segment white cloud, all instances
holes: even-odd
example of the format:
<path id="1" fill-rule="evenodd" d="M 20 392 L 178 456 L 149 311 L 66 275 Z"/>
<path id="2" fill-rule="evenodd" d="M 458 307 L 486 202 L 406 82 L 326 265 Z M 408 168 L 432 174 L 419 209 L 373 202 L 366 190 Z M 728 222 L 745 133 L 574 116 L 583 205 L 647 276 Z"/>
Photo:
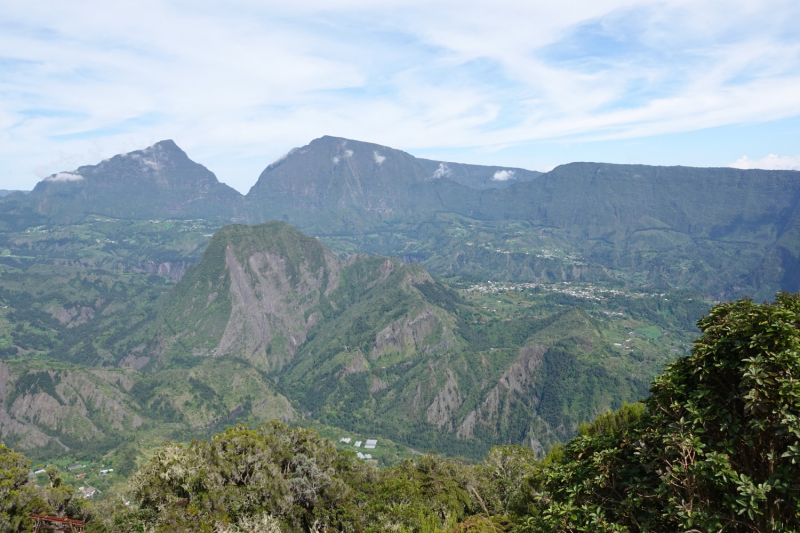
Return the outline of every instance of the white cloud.
<path id="1" fill-rule="evenodd" d="M 440 163 L 439 167 L 435 170 L 433 174 L 433 178 L 436 179 L 442 178 L 450 176 L 453 173 L 446 163 Z"/>
<path id="2" fill-rule="evenodd" d="M 747 156 L 743 156 L 730 165 L 732 168 L 747 169 L 787 170 L 800 170 L 800 156 L 782 156 L 770 154 L 760 159 L 751 159 Z"/>
<path id="3" fill-rule="evenodd" d="M 349 149 L 348 149 L 344 151 L 343 155 L 347 158 L 352 157 L 353 153 L 353 151 Z"/>
<path id="4" fill-rule="evenodd" d="M 332 161 L 334 164 L 335 166 L 340 160 L 341 159 L 337 156 L 334 156 L 332 159 Z"/>
<path id="5" fill-rule="evenodd" d="M 155 158 L 151 158 L 134 153 L 123 154 L 123 156 L 133 159 L 143 166 L 155 171 L 159 171 L 159 166 L 158 162 Z M 107 162 L 107 159 L 102 161 Z M 145 153 L 149 153 L 146 150 Z"/>
<path id="6" fill-rule="evenodd" d="M 295 147 L 292 148 L 292 149 L 276 158 L 273 162 L 268 165 L 268 167 L 273 167 L 277 165 L 283 161 L 288 157 L 293 154 L 299 150 L 299 148 Z"/>
<path id="7" fill-rule="evenodd" d="M 495 172 L 492 178 L 493 181 L 500 181 L 502 182 L 514 179 L 515 171 L 511 170 L 503 170 Z"/>
<path id="8" fill-rule="evenodd" d="M 53 182 L 65 182 L 80 181 L 84 179 L 83 175 L 73 173 L 65 172 L 61 172 L 46 178 L 45 177 L 44 181 Z"/>
<path id="9" fill-rule="evenodd" d="M 376 151 L 373 151 L 373 156 L 375 161 L 378 165 L 382 165 L 382 164 L 386 159 L 386 157 L 381 155 Z"/>

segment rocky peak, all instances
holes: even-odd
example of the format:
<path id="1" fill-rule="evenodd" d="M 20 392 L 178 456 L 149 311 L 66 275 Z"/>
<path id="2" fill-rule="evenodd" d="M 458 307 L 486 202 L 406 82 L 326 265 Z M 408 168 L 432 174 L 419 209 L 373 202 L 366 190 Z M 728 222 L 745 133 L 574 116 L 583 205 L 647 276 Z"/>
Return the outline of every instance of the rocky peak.
<path id="1" fill-rule="evenodd" d="M 147 148 L 114 156 L 95 165 L 86 165 L 72 171 L 56 173 L 39 182 L 28 198 L 39 211 L 59 221 L 75 221 L 88 214 L 99 214 L 121 218 L 190 218 L 199 217 L 232 219 L 242 196 L 230 187 L 218 181 L 215 175 L 205 167 L 193 161 L 171 140 L 163 140 Z"/>

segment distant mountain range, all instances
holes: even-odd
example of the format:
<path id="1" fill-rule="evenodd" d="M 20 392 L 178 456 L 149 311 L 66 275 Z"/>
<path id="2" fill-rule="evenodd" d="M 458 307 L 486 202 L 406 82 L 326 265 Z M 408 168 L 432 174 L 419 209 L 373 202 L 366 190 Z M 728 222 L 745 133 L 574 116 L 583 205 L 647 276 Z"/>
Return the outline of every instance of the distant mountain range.
<path id="1" fill-rule="evenodd" d="M 11 195 L 0 202 L 0 218 L 17 225 L 26 217 L 33 223 L 75 223 L 90 214 L 129 219 L 202 219 L 222 225 L 229 222 L 254 223 L 281 219 L 312 235 L 328 238 L 333 249 L 346 249 L 345 239 L 358 249 L 420 261 L 437 274 L 528 280 L 544 275 L 552 280 L 621 278 L 692 287 L 724 298 L 748 294 L 767 296 L 778 289 L 800 289 L 800 172 L 581 163 L 562 165 L 545 174 L 515 168 L 469 165 L 422 159 L 379 145 L 326 136 L 293 151 L 266 168 L 246 196 L 219 182 L 212 172 L 193 161 L 171 141 L 162 141 L 146 149 L 114 157 L 101 163 L 44 178 L 27 196 Z M 476 231 L 464 236 L 447 232 L 441 218 L 456 216 Z M 529 240 L 517 247 L 507 246 L 510 236 L 502 228 L 521 223 Z M 541 260 L 548 246 L 570 255 L 569 263 Z M 492 258 L 477 249 L 497 250 Z"/>

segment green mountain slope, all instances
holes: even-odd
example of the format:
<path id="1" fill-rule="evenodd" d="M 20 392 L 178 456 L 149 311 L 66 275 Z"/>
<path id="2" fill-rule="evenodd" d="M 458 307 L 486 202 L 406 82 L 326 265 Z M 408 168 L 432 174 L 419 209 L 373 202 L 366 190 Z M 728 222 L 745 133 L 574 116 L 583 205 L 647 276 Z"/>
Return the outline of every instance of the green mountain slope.
<path id="1" fill-rule="evenodd" d="M 112 449 L 125 441 L 156 442 L 205 436 L 209 431 L 241 421 L 258 424 L 274 419 L 289 421 L 296 417 L 289 401 L 275 390 L 270 380 L 246 362 L 226 359 L 205 362 L 190 369 L 172 369 L 153 374 L 143 374 L 129 368 L 117 369 L 95 368 L 62 363 L 46 359 L 32 360 L 17 359 L 7 362 L 0 361 L 0 439 L 20 449 L 31 450 L 34 456 L 59 456 L 69 452 L 90 455 Z"/>
<path id="2" fill-rule="evenodd" d="M 255 226 L 228 226 L 216 234 L 201 260 L 173 289 L 160 316 L 157 336 L 147 349 L 154 369 L 187 368 L 223 357 L 242 359 L 272 376 L 297 408 L 322 424 L 385 437 L 409 445 L 472 454 L 498 442 L 525 443 L 541 451 L 572 434 L 579 423 L 610 407 L 645 395 L 647 381 L 669 357 L 661 351 L 645 370 L 637 360 L 612 350 L 608 327 L 576 306 L 519 306 L 513 315 L 492 316 L 491 312 L 430 277 L 422 267 L 380 257 L 355 256 L 345 260 L 332 255 L 320 242 L 283 223 L 273 222 Z"/>
<path id="3" fill-rule="evenodd" d="M 564 165 L 529 182 L 513 184 L 505 189 L 476 191 L 447 180 L 437 180 L 423 184 L 427 189 L 419 195 L 431 203 L 419 213 L 423 220 L 409 218 L 347 235 L 331 232 L 325 240 L 336 249 L 357 249 L 402 256 L 420 262 L 439 275 L 486 279 L 595 281 L 614 278 L 633 283 L 649 283 L 689 287 L 724 298 L 747 294 L 765 298 L 779 289 L 794 290 L 798 282 L 798 243 L 797 224 L 800 183 L 797 171 L 772 171 L 575 163 Z M 313 232 L 325 233 L 324 228 L 314 228 Z"/>
<path id="4" fill-rule="evenodd" d="M 703 293 L 719 298 L 746 293 L 759 295 L 800 284 L 797 173 L 575 163 L 542 175 L 517 170 L 431 162 L 375 145 L 328 137 L 315 141 L 268 168 L 246 199 L 232 193 L 168 141 L 43 183 L 31 195 L 12 194 L 0 201 L 0 358 L 9 359 L 16 381 L 28 371 L 63 367 L 94 381 L 94 368 L 124 367 L 133 384 L 130 390 L 118 389 L 121 405 L 153 432 L 190 432 L 264 413 L 391 439 L 416 447 L 471 453 L 497 442 L 523 442 L 540 450 L 572 434 L 578 423 L 605 409 L 642 396 L 646 382 L 691 341 L 693 322 L 706 306 Z M 98 413 L 87 408 L 79 433 L 120 436 L 145 430 L 113 427 Z M 16 398 L 4 404 L 4 418 L 61 439 L 59 426 L 40 428 L 32 415 L 10 414 Z M 320 238 L 305 235 L 283 222 L 227 226 L 210 237 L 223 223 L 236 217 L 249 220 L 285 218 Z M 578 283 L 585 290 L 612 289 L 629 295 L 567 296 L 558 282 Z M 501 295 L 485 285 L 488 280 L 523 282 Z M 516 182 L 493 179 L 502 170 L 515 172 Z M 457 292 L 427 274 L 446 276 Z M 695 288 L 703 294 L 672 290 L 674 286 Z M 488 292 L 469 292 L 481 282 Z"/>
<path id="5" fill-rule="evenodd" d="M 615 298 L 583 299 L 562 294 L 562 289 L 531 284 L 500 290 L 497 285 L 456 290 L 434 280 L 421 266 L 379 256 L 336 256 L 319 241 L 282 222 L 227 226 L 213 236 L 199 263 L 189 268 L 177 284 L 165 276 L 117 270 L 136 249 L 129 242 L 115 255 L 96 242 L 101 231 L 119 231 L 121 222 L 103 220 L 59 228 L 68 235 L 89 235 L 83 246 L 69 238 L 59 249 L 59 233 L 43 229 L 13 235 L 40 258 L 12 255 L 0 270 L 0 355 L 9 361 L 6 391 L 25 381 L 27 373 L 48 371 L 53 384 L 89 381 L 115 399 L 118 411 L 140 425 L 112 425 L 101 409 L 70 404 L 60 416 L 71 421 L 41 425 L 29 398 L 21 409 L 17 394 L 2 401 L 3 436 L 30 448 L 46 447 L 57 438 L 66 445 L 91 442 L 101 449 L 136 434 L 164 438 L 191 438 L 218 426 L 277 417 L 391 440 L 409 446 L 475 455 L 495 443 L 524 443 L 540 451 L 572 434 L 580 421 L 646 393 L 644 384 L 692 337 L 692 316 L 703 311 L 685 309 L 686 294 L 670 294 L 654 309 L 652 295 L 621 296 L 618 289 L 605 290 Z M 174 222 L 169 228 L 158 222 L 152 231 L 196 248 L 204 229 Z M 35 386 L 27 394 L 54 405 L 67 400 Z M 58 252 L 66 254 L 84 253 L 86 259 L 65 267 L 56 262 Z M 590 286 L 572 293 L 602 294 Z"/>

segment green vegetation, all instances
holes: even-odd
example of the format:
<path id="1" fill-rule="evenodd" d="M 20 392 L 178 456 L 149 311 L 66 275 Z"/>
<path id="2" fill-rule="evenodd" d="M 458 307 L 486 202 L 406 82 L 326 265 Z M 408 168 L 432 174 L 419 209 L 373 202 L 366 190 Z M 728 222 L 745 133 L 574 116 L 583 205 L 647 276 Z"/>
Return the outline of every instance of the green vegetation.
<path id="1" fill-rule="evenodd" d="M 64 483 L 59 470 L 55 465 L 49 466 L 46 471 L 47 480 L 45 486 L 36 486 L 29 482 L 29 461 L 22 455 L 0 444 L 0 530 L 11 533 L 29 531 L 31 526 L 30 513 L 65 515 L 79 519 L 88 518 L 88 511 L 78 491 L 72 486 Z"/>
<path id="2" fill-rule="evenodd" d="M 800 450 L 800 398 L 794 376 L 800 368 L 800 295 L 781 294 L 773 304 L 756 304 L 747 299 L 715 306 L 699 323 L 702 333 L 691 355 L 677 360 L 653 382 L 652 395 L 643 403 L 627 404 L 580 427 L 577 436 L 539 461 L 531 449 L 511 446 L 493 448 L 477 465 L 429 454 L 380 469 L 309 430 L 272 422 L 253 430 L 240 425 L 206 440 L 187 444 L 168 443 L 157 450 L 129 481 L 135 506 L 117 506 L 112 500 L 82 503 L 64 484 L 57 468 L 49 468 L 39 490 L 26 480 L 27 464 L 21 455 L 0 446 L 0 490 L 5 491 L 1 511 L 8 531 L 20 530 L 30 509 L 47 509 L 90 519 L 92 531 L 139 531 L 151 527 L 158 531 L 386 531 L 494 532 L 613 531 L 793 531 L 800 527 L 800 498 L 796 483 Z"/>
<path id="3" fill-rule="evenodd" d="M 63 184 L 44 182 L 28 196 L 12 195 L 0 200 L 0 431 L 5 443 L 63 471 L 56 477 L 39 475 L 28 488 L 18 471 L 24 460 L 8 451 L 7 499 L 59 510 L 58 487 L 90 484 L 115 503 L 136 470 L 158 468 L 159 447 L 168 442 L 181 461 L 207 460 L 220 468 L 218 478 L 163 489 L 176 508 L 143 505 L 100 512 L 75 507 L 76 514 L 120 521 L 117 528 L 188 523 L 191 516 L 217 531 L 334 526 L 423 531 L 572 530 L 793 529 L 786 506 L 795 506 L 794 465 L 793 384 L 779 368 L 792 368 L 794 297 L 783 296 L 771 307 L 745 301 L 719 306 L 699 324 L 705 335 L 689 358 L 697 321 L 716 300 L 799 288 L 795 173 L 572 163 L 542 175 L 518 171 L 518 183 L 491 183 L 493 168 L 455 164 L 436 175 L 440 164 L 374 145 L 325 137 L 269 167 L 244 199 L 169 142 L 78 170 L 85 179 Z M 248 500 L 239 511 L 213 500 L 237 462 L 226 461 L 226 443 L 241 441 L 282 467 L 270 485 L 241 485 L 230 498 Z M 380 439 L 371 460 L 354 459 L 355 444 L 319 440 L 308 427 L 329 438 Z M 297 465 L 278 444 L 297 438 L 314 444 Z M 286 497 L 281 509 L 262 504 L 274 488 Z M 274 220 L 254 226 L 228 223 Z M 323 486 L 344 490 L 332 497 Z"/>
<path id="4" fill-rule="evenodd" d="M 526 531 L 571 531 L 584 529 L 596 531 L 793 531 L 800 527 L 800 495 L 797 490 L 800 398 L 794 375 L 800 367 L 800 329 L 800 296 L 783 293 L 774 304 L 757 305 L 748 299 L 717 306 L 699 323 L 703 336 L 696 342 L 692 355 L 675 361 L 655 382 L 645 406 L 628 406 L 581 428 L 580 435 L 554 454 L 538 479 L 543 493 L 526 525 Z"/>
<path id="5" fill-rule="evenodd" d="M 666 289 L 632 291 L 617 283 L 472 283 L 454 280 L 455 289 L 430 277 L 422 267 L 376 256 L 336 257 L 316 240 L 283 223 L 273 222 L 255 226 L 228 226 L 216 234 L 200 260 L 176 285 L 161 276 L 79 267 L 58 270 L 35 263 L 25 270 L 10 269 L 0 278 L 9 306 L 6 325 L 11 387 L 3 400 L 4 406 L 28 430 L 14 429 L 7 441 L 28 448 L 33 457 L 57 457 L 59 444 L 101 455 L 137 434 L 157 442 L 205 437 L 210 431 L 243 422 L 258 424 L 273 417 L 392 441 L 403 447 L 480 458 L 495 444 L 525 444 L 540 453 L 575 434 L 578 425 L 602 412 L 647 396 L 647 382 L 686 348 L 696 331 L 692 324 L 706 306 L 700 294 Z M 201 230 L 172 221 L 160 230 L 177 237 Z M 132 366 L 133 370 L 98 373 L 92 367 Z M 396 462 L 401 453 L 379 458 L 382 465 Z M 53 358 L 78 365 L 55 366 Z M 34 347 L 24 339 L 43 339 Z"/>

